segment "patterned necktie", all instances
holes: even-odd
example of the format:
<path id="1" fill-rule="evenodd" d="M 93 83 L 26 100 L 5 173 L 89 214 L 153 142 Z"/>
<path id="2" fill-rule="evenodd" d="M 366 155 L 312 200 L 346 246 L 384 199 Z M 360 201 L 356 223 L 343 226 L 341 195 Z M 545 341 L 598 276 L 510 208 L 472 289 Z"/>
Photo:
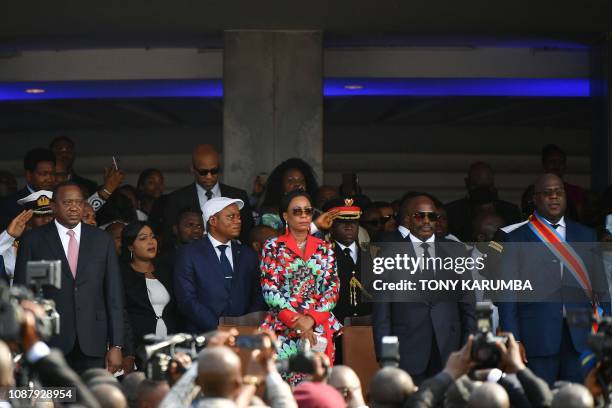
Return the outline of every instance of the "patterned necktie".
<path id="1" fill-rule="evenodd" d="M 76 238 L 74 230 L 68 230 L 67 233 L 69 235 L 69 239 L 67 255 L 68 262 L 73 276 L 76 278 L 78 259 L 79 245 Z"/>
<path id="2" fill-rule="evenodd" d="M 233 269 L 225 252 L 229 245 L 218 245 L 217 248 L 220 252 L 220 261 L 221 267 L 223 271 L 225 280 L 225 287 L 228 292 L 231 288 L 231 281 L 233 273 Z"/>
<path id="3" fill-rule="evenodd" d="M 211 199 L 213 194 L 211 190 L 206 190 L 205 195 L 207 198 L 207 200 L 210 200 Z"/>
<path id="4" fill-rule="evenodd" d="M 551 226 L 556 230 L 560 225 L 561 224 L 552 224 Z"/>

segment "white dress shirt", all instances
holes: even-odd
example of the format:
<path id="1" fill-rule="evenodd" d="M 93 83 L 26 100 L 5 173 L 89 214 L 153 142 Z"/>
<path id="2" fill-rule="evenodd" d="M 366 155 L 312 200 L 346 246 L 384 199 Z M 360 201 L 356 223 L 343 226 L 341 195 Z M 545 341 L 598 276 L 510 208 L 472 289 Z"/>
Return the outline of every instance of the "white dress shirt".
<path id="1" fill-rule="evenodd" d="M 215 252 L 220 262 L 221 249 L 217 249 L 219 245 L 225 245 L 229 246 L 225 249 L 225 254 L 228 259 L 230 264 L 233 270 L 234 268 L 233 261 L 233 257 L 231 247 L 232 249 L 232 244 L 231 240 L 226 242 L 227 243 L 223 243 L 214 238 L 211 234 L 207 235 L 211 243 L 215 249 Z"/>
<path id="2" fill-rule="evenodd" d="M 411 234 L 409 236 L 414 248 L 416 256 L 420 257 L 424 255 L 424 249 L 421 245 L 424 243 L 430 244 L 428 250 L 430 257 L 435 257 L 435 233 L 425 241 L 420 240 L 419 238 Z"/>
<path id="3" fill-rule="evenodd" d="M 398 227 L 398 232 L 400 232 L 401 236 L 405 239 L 410 233 L 409 229 L 401 225 L 399 226 Z"/>
<path id="4" fill-rule="evenodd" d="M 202 210 L 203 211 L 204 206 L 207 201 L 208 201 L 208 197 L 206 195 L 206 189 L 201 186 L 200 184 L 196 183 L 195 182 L 198 198 L 199 203 Z M 220 189 L 218 181 L 211 190 L 212 194 L 211 198 L 212 198 L 222 197 Z"/>
<path id="5" fill-rule="evenodd" d="M 67 259 L 68 257 L 68 248 L 70 237 L 67 233 L 69 229 L 60 224 L 57 220 L 54 220 L 64 251 Z M 80 223 L 72 229 L 75 233 L 75 238 L 80 245 L 81 229 L 81 223 Z"/>
<path id="6" fill-rule="evenodd" d="M 344 252 L 345 248 L 349 248 L 351 257 L 352 258 L 354 263 L 357 264 L 358 255 L 356 242 L 354 242 L 349 246 L 348 247 L 336 241 L 336 242 L 343 252 Z"/>

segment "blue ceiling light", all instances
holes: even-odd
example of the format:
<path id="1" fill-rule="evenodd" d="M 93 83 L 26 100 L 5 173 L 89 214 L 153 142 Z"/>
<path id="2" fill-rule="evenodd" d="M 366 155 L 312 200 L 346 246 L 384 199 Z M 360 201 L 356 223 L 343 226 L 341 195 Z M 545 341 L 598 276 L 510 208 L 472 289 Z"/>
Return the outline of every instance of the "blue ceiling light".
<path id="1" fill-rule="evenodd" d="M 325 82 L 325 88 L 324 93 L 326 97 L 369 96 L 424 96 L 428 97 L 443 96 L 505 96 L 528 97 L 586 97 L 590 95 L 589 80 L 580 78 L 574 79 L 546 79 L 500 78 L 421 78 L 417 79 L 395 78 L 384 79 L 374 78 L 365 79 L 327 78 Z"/>
<path id="2" fill-rule="evenodd" d="M 559 79 L 492 78 L 420 78 L 416 79 L 402 78 L 325 78 L 324 83 L 324 97 L 371 96 L 420 96 L 424 97 L 461 96 L 569 97 L 590 97 L 590 80 L 581 78 Z M 193 80 L 133 80 L 111 81 L 8 82 L 0 84 L 0 101 L 82 99 L 147 98 L 180 97 L 223 98 L 223 81 L 219 79 L 195 79 Z"/>

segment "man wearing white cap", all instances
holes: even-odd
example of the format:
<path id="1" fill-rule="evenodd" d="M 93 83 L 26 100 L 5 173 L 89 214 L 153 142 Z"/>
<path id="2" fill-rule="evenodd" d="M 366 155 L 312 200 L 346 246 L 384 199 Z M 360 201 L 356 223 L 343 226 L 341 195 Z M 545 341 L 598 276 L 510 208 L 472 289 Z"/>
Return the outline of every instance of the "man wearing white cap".
<path id="1" fill-rule="evenodd" d="M 203 208 L 203 217 L 208 233 L 204 238 L 183 246 L 178 249 L 175 267 L 175 291 L 179 309 L 188 321 L 188 329 L 192 332 L 204 332 L 216 329 L 221 316 L 239 316 L 265 308 L 261 292 L 258 256 L 251 248 L 236 241 L 241 232 L 241 216 L 240 211 L 244 205 L 243 200 L 223 197 L 216 197 L 207 201 Z"/>

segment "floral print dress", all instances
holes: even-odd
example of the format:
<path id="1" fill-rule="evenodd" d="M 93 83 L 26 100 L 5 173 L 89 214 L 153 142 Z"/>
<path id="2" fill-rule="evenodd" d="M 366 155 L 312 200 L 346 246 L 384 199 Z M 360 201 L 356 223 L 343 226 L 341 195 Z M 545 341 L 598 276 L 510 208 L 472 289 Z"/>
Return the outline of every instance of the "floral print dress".
<path id="1" fill-rule="evenodd" d="M 342 327 L 331 311 L 337 302 L 339 294 L 339 280 L 336 269 L 333 245 L 309 235 L 306 242 L 304 257 L 297 248 L 297 244 L 291 233 L 268 240 L 264 245 L 261 262 L 261 282 L 264 299 L 269 307 L 269 311 L 261 328 L 275 332 L 278 338 L 277 354 L 279 359 L 287 359 L 297 354 L 302 341 L 296 330 L 291 328 L 291 319 L 298 314 L 311 316 L 315 320 L 314 332 L 327 339 L 327 347 L 325 353 L 332 363 L 335 351 L 333 335 Z M 306 377 L 297 373 L 284 373 L 283 377 L 294 386 Z"/>

